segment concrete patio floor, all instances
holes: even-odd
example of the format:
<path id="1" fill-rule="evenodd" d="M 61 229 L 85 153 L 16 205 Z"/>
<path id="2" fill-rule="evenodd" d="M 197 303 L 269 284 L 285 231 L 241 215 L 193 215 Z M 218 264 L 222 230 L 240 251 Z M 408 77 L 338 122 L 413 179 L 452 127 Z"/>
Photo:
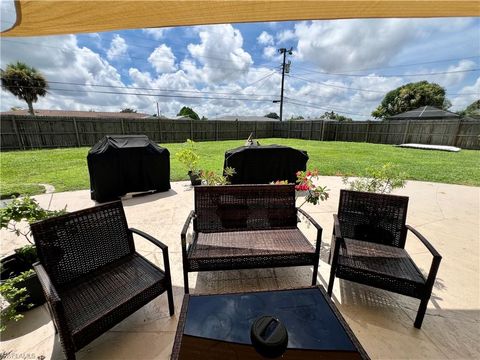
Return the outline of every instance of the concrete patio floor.
<path id="1" fill-rule="evenodd" d="M 369 355 L 377 359 L 480 359 L 480 223 L 480 188 L 454 185 L 410 181 L 405 188 L 394 193 L 410 196 L 408 222 L 425 235 L 443 257 L 423 325 L 421 330 L 415 329 L 413 323 L 419 303 L 418 300 L 342 280 L 335 280 L 333 300 Z M 158 238 L 169 246 L 176 314 L 169 318 L 166 295 L 157 298 L 77 353 L 77 359 L 169 359 L 171 352 L 183 295 L 183 281 L 180 242 L 180 232 L 188 213 L 193 207 L 193 190 L 186 182 L 172 183 L 172 189 L 168 192 L 127 199 L 123 201 L 129 224 Z M 312 269 L 308 267 L 197 273 L 189 274 L 191 293 L 212 293 L 304 287 L 309 285 Z M 45 305 L 25 313 L 25 318 L 17 323 L 10 323 L 6 332 L 1 335 L 0 353 L 10 354 L 3 358 L 20 359 L 64 359 L 63 353 Z M 332 228 L 332 215 L 337 210 L 341 179 L 337 177 L 320 177 L 320 183 L 327 185 L 331 191 L 331 198 L 317 206 L 307 204 L 303 207 L 315 218 L 324 229 L 318 283 L 326 288 L 330 267 L 327 262 Z M 86 190 L 42 195 L 36 197 L 42 206 L 52 209 L 59 209 L 67 205 L 67 210 L 72 211 L 95 205 Z M 430 254 L 415 237 L 409 235 L 406 247 L 423 272 L 427 273 L 431 260 Z M 137 251 L 162 266 L 162 256 L 158 249 L 136 237 Z M 24 244 L 24 240 L 2 230 L 1 256 Z M 301 224 L 312 243 L 315 237 L 314 228 Z"/>

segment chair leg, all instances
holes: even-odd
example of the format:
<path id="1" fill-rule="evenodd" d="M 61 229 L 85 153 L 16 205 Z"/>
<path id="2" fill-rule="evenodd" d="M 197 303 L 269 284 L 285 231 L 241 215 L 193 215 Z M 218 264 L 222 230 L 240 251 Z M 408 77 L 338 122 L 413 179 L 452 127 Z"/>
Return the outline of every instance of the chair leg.
<path id="1" fill-rule="evenodd" d="M 188 272 L 185 268 L 184 270 L 184 290 L 185 294 L 189 294 L 189 285 L 188 276 Z"/>
<path id="2" fill-rule="evenodd" d="M 332 296 L 332 293 L 335 276 L 335 267 L 332 265 L 330 273 L 330 277 L 328 287 L 327 292 L 330 297 Z"/>
<path id="3" fill-rule="evenodd" d="M 313 266 L 312 287 L 313 285 L 314 287 L 317 283 L 317 277 L 318 271 L 319 261 L 317 258 Z"/>
<path id="4" fill-rule="evenodd" d="M 167 299 L 168 297 L 169 310 L 170 316 L 173 316 L 174 314 L 174 305 L 173 294 L 173 290 L 171 284 L 167 290 Z"/>
<path id="5" fill-rule="evenodd" d="M 418 329 L 420 329 L 422 324 L 427 307 L 429 301 L 429 297 L 424 297 L 426 298 L 422 299 L 418 310 L 416 318 L 414 323 L 414 327 Z"/>

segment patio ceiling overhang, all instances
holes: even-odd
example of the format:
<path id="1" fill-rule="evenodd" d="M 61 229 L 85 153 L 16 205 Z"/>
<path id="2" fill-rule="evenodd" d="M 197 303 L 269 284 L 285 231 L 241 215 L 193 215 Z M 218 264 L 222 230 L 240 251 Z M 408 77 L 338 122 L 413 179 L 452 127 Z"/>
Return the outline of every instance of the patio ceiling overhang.
<path id="1" fill-rule="evenodd" d="M 181 26 L 209 24 L 278 21 L 325 19 L 376 18 L 449 17 L 480 16 L 480 2 L 476 0 L 472 1 L 424 0 L 407 1 L 385 0 L 368 1 L 358 0 L 349 1 L 337 0 L 298 1 L 270 0 L 202 0 L 192 1 L 186 0 L 168 1 L 164 0 L 152 1 L 89 1 L 16 0 L 17 19 L 13 27 L 1 33 L 2 36 L 30 36 L 96 32 L 126 29 Z"/>

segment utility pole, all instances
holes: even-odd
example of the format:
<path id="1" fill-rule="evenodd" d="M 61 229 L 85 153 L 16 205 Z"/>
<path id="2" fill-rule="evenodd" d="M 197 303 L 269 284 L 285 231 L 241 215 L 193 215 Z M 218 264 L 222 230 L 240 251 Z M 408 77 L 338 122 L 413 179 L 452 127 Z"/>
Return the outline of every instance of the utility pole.
<path id="1" fill-rule="evenodd" d="M 161 116 L 160 115 L 159 110 L 159 106 L 158 101 L 156 101 L 157 113 L 157 117 Z"/>
<path id="2" fill-rule="evenodd" d="M 282 73 L 281 93 L 280 106 L 280 113 L 279 117 L 281 122 L 283 119 L 283 104 L 284 84 L 284 80 L 285 72 L 289 72 L 290 65 L 290 61 L 286 67 L 286 57 L 287 53 L 292 56 L 292 52 L 293 48 L 291 47 L 290 49 L 282 48 L 278 49 L 279 54 L 283 54 Z"/>

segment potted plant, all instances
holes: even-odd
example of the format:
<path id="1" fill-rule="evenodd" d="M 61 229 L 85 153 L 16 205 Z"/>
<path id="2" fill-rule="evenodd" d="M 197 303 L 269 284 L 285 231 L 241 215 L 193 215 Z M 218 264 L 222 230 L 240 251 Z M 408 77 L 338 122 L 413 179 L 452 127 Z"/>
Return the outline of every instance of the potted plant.
<path id="1" fill-rule="evenodd" d="M 201 185 L 200 172 L 197 167 L 200 156 L 196 152 L 195 146 L 195 142 L 189 139 L 185 142 L 183 149 L 176 153 L 175 156 L 181 164 L 182 163 L 188 170 L 188 174 L 190 178 L 192 186 Z"/>
<path id="2" fill-rule="evenodd" d="M 17 312 L 25 311 L 36 306 L 43 304 L 45 301 L 42 289 L 32 265 L 38 261 L 36 250 L 30 237 L 30 223 L 66 213 L 66 208 L 59 211 L 52 211 L 41 208 L 36 200 L 28 197 L 14 199 L 4 208 L 0 210 L 1 227 L 13 232 L 18 236 L 23 236 L 29 244 L 14 250 L 13 254 L 0 259 L 0 293 L 8 303 L 8 306 L 2 306 L 1 316 L 2 324 L 0 330 L 5 330 L 5 323 L 9 320 L 13 320 L 17 321 L 24 316 Z M 21 223 L 25 220 L 27 224 Z"/>

